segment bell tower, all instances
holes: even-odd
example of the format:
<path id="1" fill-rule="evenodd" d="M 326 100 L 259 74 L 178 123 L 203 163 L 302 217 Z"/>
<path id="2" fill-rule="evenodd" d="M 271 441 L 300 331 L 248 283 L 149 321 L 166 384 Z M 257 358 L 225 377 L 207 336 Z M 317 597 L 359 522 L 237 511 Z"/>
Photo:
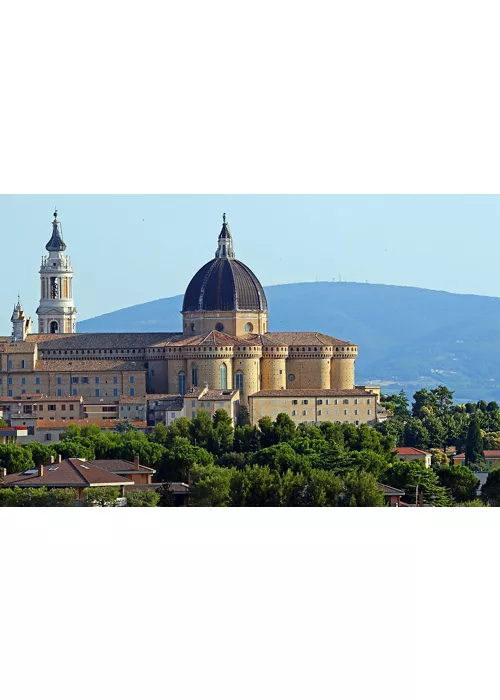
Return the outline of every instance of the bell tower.
<path id="1" fill-rule="evenodd" d="M 48 252 L 48 256 L 43 256 L 40 269 L 41 287 L 40 303 L 37 310 L 38 320 L 38 332 L 42 334 L 53 334 L 76 333 L 76 317 L 77 311 L 74 305 L 73 298 L 72 280 L 73 276 L 70 258 L 65 255 L 66 245 L 62 237 L 61 225 L 57 218 L 57 209 L 52 224 L 53 229 L 51 238 L 45 247 Z"/>

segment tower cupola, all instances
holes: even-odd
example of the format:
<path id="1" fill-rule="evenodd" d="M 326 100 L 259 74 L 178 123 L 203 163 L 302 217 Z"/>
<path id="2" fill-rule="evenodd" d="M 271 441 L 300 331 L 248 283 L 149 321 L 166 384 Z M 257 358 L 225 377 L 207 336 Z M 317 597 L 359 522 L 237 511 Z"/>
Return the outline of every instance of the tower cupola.
<path id="1" fill-rule="evenodd" d="M 38 333 L 48 333 L 53 334 L 76 333 L 76 316 L 77 312 L 73 300 L 73 273 L 70 258 L 65 254 L 66 246 L 62 236 L 62 227 L 57 218 L 58 213 L 56 208 L 52 225 L 52 235 L 45 247 L 48 252 L 42 259 L 40 270 L 41 286 L 40 304 L 37 310 L 38 320 Z"/>
<path id="2" fill-rule="evenodd" d="M 48 252 L 60 252 L 66 250 L 66 245 L 62 237 L 60 227 L 60 223 L 57 219 L 57 213 L 58 215 L 57 208 L 54 213 L 54 220 L 52 223 L 53 229 L 51 238 L 48 242 L 45 247 Z"/>

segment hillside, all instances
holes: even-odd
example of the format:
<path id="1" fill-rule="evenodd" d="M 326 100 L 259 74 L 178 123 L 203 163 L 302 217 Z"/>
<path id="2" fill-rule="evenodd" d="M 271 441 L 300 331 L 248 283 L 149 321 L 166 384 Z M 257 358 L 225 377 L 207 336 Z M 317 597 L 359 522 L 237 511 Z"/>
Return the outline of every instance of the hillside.
<path id="1" fill-rule="evenodd" d="M 410 394 L 422 386 L 432 387 L 442 382 L 455 391 L 458 401 L 483 399 L 500 401 L 500 298 L 453 294 L 416 288 L 360 283 L 339 283 L 317 282 L 266 287 L 270 311 L 269 327 L 272 331 L 316 330 L 356 342 L 361 347 L 356 369 L 358 383 L 381 383 L 391 391 L 404 386 Z M 81 322 L 78 326 L 78 332 L 181 331 L 182 295 L 131 307 Z"/>

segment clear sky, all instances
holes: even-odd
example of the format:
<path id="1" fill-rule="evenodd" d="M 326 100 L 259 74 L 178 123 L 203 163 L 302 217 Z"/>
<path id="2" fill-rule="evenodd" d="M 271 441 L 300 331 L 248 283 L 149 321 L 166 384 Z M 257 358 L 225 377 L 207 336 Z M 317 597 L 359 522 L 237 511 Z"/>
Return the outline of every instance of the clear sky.
<path id="1" fill-rule="evenodd" d="M 264 285 L 333 279 L 415 286 L 466 293 L 500 296 L 500 276 L 498 272 L 500 217 L 500 197 L 495 195 L 290 195 L 4 195 L 0 197 L 0 217 L 2 248 L 0 318 L 0 333 L 9 334 L 11 309 L 19 293 L 26 312 L 34 317 L 39 297 L 39 263 L 51 234 L 52 213 L 56 204 L 74 271 L 74 291 L 79 320 L 143 302 L 183 293 L 194 272 L 214 255 L 223 212 L 227 213 L 237 257 L 251 267 Z"/>

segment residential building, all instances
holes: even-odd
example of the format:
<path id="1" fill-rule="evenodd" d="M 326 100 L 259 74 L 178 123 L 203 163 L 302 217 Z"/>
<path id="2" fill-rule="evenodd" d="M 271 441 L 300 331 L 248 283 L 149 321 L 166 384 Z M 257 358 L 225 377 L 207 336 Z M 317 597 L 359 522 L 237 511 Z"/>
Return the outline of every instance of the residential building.
<path id="1" fill-rule="evenodd" d="M 376 423 L 376 414 L 377 396 L 366 389 L 325 389 L 311 389 L 265 390 L 254 393 L 249 398 L 250 421 L 256 425 L 261 418 L 267 416 L 274 420 L 279 413 L 285 413 L 297 424 L 303 423 L 316 424 L 323 422 L 348 423 L 358 426 L 364 424 L 371 425 Z"/>
<path id="2" fill-rule="evenodd" d="M 486 466 L 491 469 L 492 468 L 500 468 L 500 450 L 485 450 L 484 454 Z M 453 465 L 465 465 L 466 463 L 465 453 L 456 454 L 453 458 Z"/>
<path id="3" fill-rule="evenodd" d="M 394 451 L 397 455 L 399 461 L 406 461 L 410 462 L 416 460 L 423 462 L 426 467 L 429 468 L 431 467 L 431 461 L 432 457 L 431 453 L 412 447 L 397 447 Z"/>

